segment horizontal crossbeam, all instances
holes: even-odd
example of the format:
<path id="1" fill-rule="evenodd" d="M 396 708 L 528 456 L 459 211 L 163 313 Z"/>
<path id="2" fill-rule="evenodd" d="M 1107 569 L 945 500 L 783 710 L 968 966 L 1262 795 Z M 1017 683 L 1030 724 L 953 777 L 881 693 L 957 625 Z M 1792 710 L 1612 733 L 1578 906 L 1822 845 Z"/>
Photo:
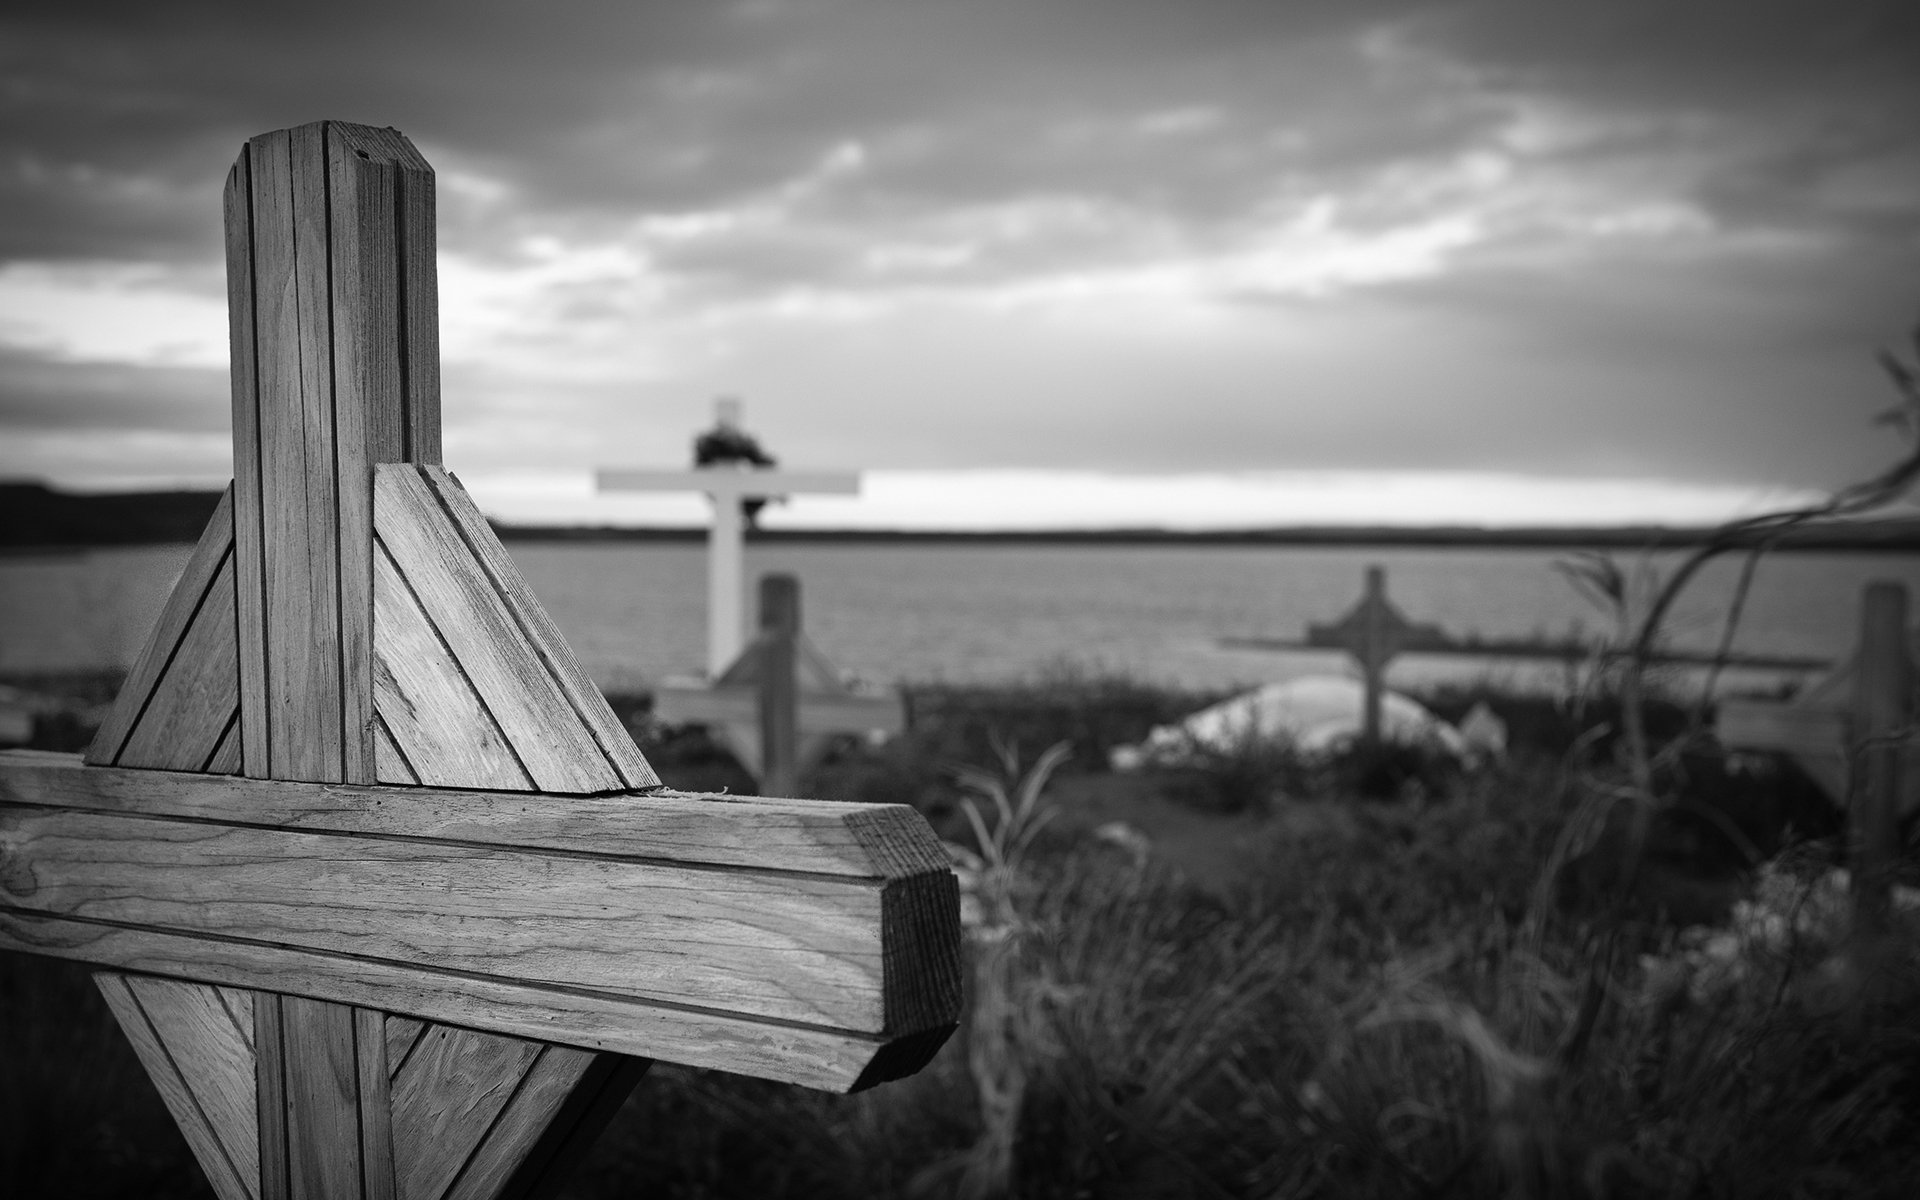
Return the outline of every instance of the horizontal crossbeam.
<path id="1" fill-rule="evenodd" d="M 879 731 L 891 734 L 900 733 L 906 726 L 898 697 L 850 695 L 812 695 L 802 692 L 796 699 L 797 732 L 802 735 Z M 693 687 L 665 685 L 655 691 L 654 716 L 667 722 L 721 724 L 730 722 L 751 723 L 758 721 L 758 687 Z"/>
<path id="2" fill-rule="evenodd" d="M 805 493 L 820 494 L 859 494 L 860 476 L 854 472 L 718 467 L 702 469 L 607 469 L 597 472 L 597 487 L 603 491 L 681 491 L 702 492 L 714 497 L 763 498 Z"/>
<path id="3" fill-rule="evenodd" d="M 82 766 L 72 755 L 0 753 L 0 945 L 221 985 L 268 989 L 552 1042 L 845 1089 L 916 1068 L 957 1019 L 960 980 L 955 884 L 937 842 L 909 808 L 658 792 L 577 796 L 285 782 Z"/>

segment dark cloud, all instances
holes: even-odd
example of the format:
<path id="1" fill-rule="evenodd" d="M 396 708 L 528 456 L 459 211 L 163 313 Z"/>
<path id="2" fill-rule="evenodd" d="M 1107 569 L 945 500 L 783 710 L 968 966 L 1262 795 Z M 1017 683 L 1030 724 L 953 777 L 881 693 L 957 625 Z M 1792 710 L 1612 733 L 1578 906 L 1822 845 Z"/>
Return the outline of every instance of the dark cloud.
<path id="1" fill-rule="evenodd" d="M 224 432 L 230 427 L 230 397 L 226 370 L 213 368 L 137 366 L 128 364 L 59 361 L 0 347 L 0 434 L 47 430 L 132 431 L 174 433 Z"/>
<path id="2" fill-rule="evenodd" d="M 1864 158 L 1911 155 L 1920 71 L 1920 12 L 1909 3 L 1661 3 L 1649 0 L 1566 6 L 1487 0 L 1442 4 L 992 0 L 970 3 L 829 0 L 648 4 L 609 1 L 549 4 L 14 4 L 0 27 L 0 145 L 0 258 L 212 255 L 218 241 L 209 200 L 241 139 L 252 133 L 325 115 L 390 125 L 522 188 L 521 201 L 558 213 L 696 209 L 803 175 L 838 144 L 863 144 L 869 165 L 843 202 L 924 206 L 1048 193 L 1099 195 L 1188 219 L 1230 221 L 1278 188 L 1338 185 L 1343 173 L 1462 148 L 1503 115 L 1484 94 L 1528 92 L 1641 115 L 1697 118 L 1733 159 L 1700 193 L 1730 218 L 1819 217 L 1818 181 Z M 1426 74 L 1365 61 L 1359 36 L 1370 29 L 1392 35 L 1385 44 L 1439 55 Z"/>

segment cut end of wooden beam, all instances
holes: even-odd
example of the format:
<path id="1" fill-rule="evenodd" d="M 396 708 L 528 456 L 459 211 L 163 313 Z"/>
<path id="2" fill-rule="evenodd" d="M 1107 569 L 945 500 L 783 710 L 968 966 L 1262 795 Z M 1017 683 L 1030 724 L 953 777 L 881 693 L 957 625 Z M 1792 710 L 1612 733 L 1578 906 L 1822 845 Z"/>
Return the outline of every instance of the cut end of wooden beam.
<path id="1" fill-rule="evenodd" d="M 879 1084 L 911 1076 L 929 1064 L 958 1026 L 954 1023 L 905 1036 L 882 1047 L 846 1091 L 858 1092 Z"/>

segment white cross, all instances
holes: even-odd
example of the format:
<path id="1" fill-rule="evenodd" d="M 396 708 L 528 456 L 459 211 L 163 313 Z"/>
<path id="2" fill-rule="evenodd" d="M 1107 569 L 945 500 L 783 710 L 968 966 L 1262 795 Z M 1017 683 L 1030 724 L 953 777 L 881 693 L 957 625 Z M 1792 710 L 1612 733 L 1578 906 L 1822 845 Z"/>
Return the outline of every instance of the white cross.
<path id="1" fill-rule="evenodd" d="M 853 471 L 802 471 L 755 467 L 740 462 L 687 469 L 601 469 L 595 477 L 600 491 L 703 492 L 713 508 L 708 543 L 708 594 L 707 665 L 709 677 L 717 679 L 739 655 L 744 641 L 742 500 L 779 498 L 800 493 L 854 495 L 860 491 L 860 475 Z M 720 423 L 735 424 L 738 409 L 729 401 L 720 402 Z"/>

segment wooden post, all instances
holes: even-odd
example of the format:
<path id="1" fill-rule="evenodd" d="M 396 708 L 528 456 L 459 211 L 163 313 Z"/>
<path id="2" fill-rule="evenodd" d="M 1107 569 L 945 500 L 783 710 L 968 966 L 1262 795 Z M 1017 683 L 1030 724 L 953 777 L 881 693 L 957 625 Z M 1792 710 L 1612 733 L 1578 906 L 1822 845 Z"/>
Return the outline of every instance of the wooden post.
<path id="1" fill-rule="evenodd" d="M 1392 652 L 1388 645 L 1390 612 L 1386 606 L 1384 569 L 1377 565 L 1368 565 L 1365 576 L 1364 629 L 1358 655 L 1362 665 L 1365 691 L 1362 742 L 1370 747 L 1379 745 L 1381 734 L 1385 668 Z"/>
<path id="2" fill-rule="evenodd" d="M 731 494 L 713 493 L 708 495 L 711 517 L 707 560 L 709 609 L 707 636 L 707 658 L 709 674 L 715 678 L 740 652 L 743 632 L 742 595 L 743 591 L 744 525 L 740 497 Z"/>
<path id="3" fill-rule="evenodd" d="M 796 669 L 800 620 L 800 596 L 798 580 L 790 574 L 769 574 L 762 577 L 759 586 L 759 618 L 763 645 L 758 684 L 758 703 L 763 765 L 760 787 L 763 792 L 779 797 L 797 794 L 799 766 Z"/>
<path id="4" fill-rule="evenodd" d="M 1900 819 L 1902 780 L 1902 741 L 1911 736 L 1913 683 L 1907 648 L 1907 592 L 1901 584 L 1883 581 L 1869 584 L 1862 598 L 1860 650 L 1854 682 L 1853 793 L 1851 820 L 1856 927 L 1870 933 L 1884 929 L 1889 913 L 1890 888 L 1901 856 Z"/>
<path id="5" fill-rule="evenodd" d="M 237 473 L 86 756 L 0 752 L 0 947 L 94 962 L 99 986 L 222 1200 L 377 1200 L 550 1195 L 654 1057 L 831 1088 L 856 1088 L 919 1069 L 952 1029 L 960 1006 L 957 888 L 932 832 L 908 807 L 689 797 L 665 791 L 455 479 L 439 466 L 431 169 L 397 132 L 325 121 L 252 139 L 226 187 Z"/>

